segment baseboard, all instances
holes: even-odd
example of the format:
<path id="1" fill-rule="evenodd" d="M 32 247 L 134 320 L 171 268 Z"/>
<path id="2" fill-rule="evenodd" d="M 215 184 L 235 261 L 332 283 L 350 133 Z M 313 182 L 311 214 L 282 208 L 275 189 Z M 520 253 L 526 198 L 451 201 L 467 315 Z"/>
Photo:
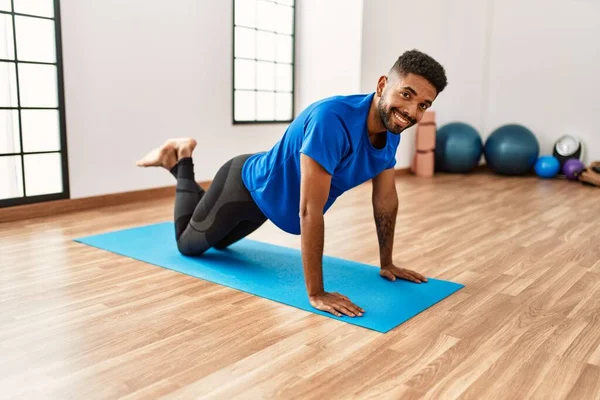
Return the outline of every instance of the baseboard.
<path id="1" fill-rule="evenodd" d="M 395 170 L 395 175 L 398 176 L 402 176 L 409 175 L 412 173 L 409 167 L 405 167 L 407 168 L 400 168 Z"/>
<path id="2" fill-rule="evenodd" d="M 398 176 L 414 175 L 414 174 L 409 167 L 405 168 L 395 169 L 395 175 Z M 472 172 L 485 172 L 489 171 L 489 169 L 486 164 L 478 164 L 473 170 Z"/>
<path id="3" fill-rule="evenodd" d="M 69 199 L 45 202 L 19 206 L 8 207 L 0 209 L 0 223 L 44 217 L 97 208 L 159 199 L 164 198 L 174 197 L 175 190 L 175 186 L 169 186 L 157 188 L 98 196 L 76 199 Z M 210 182 L 198 182 L 205 190 L 210 184 Z"/>

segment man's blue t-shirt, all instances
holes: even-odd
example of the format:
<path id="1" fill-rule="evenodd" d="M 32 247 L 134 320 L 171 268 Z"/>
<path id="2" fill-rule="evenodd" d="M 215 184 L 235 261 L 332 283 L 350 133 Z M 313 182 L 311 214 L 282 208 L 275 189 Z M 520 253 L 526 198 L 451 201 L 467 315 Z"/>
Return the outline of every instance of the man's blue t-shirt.
<path id="1" fill-rule="evenodd" d="M 368 137 L 367 118 L 374 93 L 364 95 L 337 96 L 324 99 L 310 105 L 290 124 L 282 138 L 271 150 L 253 155 L 245 163 L 242 169 L 242 179 L 253 198 L 266 217 L 283 230 L 292 234 L 300 234 L 299 206 L 300 202 L 300 152 L 317 161 L 332 177 L 330 192 L 324 209 L 325 213 L 342 193 L 374 177 L 386 169 L 393 168 L 396 162 L 395 156 L 400 140 L 400 135 L 387 132 L 386 145 L 380 149 L 374 148 Z"/>

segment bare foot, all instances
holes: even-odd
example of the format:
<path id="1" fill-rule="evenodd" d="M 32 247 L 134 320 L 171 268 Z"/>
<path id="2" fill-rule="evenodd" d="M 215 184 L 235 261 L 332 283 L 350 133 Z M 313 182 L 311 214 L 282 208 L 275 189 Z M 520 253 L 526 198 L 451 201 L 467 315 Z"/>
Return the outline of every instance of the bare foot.
<path id="1" fill-rule="evenodd" d="M 147 154 L 141 159 L 136 162 L 136 165 L 140 167 L 163 167 L 170 170 L 172 168 L 176 165 L 178 160 L 177 156 L 177 152 L 175 144 L 170 141 L 168 141 L 161 146 L 161 147 L 154 149 Z"/>
<path id="2" fill-rule="evenodd" d="M 162 167 L 170 170 L 177 164 L 178 160 L 184 157 L 190 157 L 197 143 L 194 139 L 188 138 L 174 138 L 168 140 L 160 147 L 153 150 L 136 162 L 136 165 L 142 167 Z"/>
<path id="3" fill-rule="evenodd" d="M 189 138 L 181 138 L 177 139 L 171 139 L 171 143 L 175 146 L 177 154 L 177 159 L 179 160 L 183 158 L 190 157 L 197 144 L 196 140 Z"/>

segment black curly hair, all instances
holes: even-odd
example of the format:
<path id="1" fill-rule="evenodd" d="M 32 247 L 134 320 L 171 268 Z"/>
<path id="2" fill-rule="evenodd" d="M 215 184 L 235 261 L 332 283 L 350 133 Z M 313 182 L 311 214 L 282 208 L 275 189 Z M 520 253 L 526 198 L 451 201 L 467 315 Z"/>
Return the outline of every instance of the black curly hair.
<path id="1" fill-rule="evenodd" d="M 438 62 L 428 55 L 415 49 L 404 52 L 399 58 L 398 58 L 391 69 L 401 76 L 405 76 L 410 73 L 421 76 L 428 80 L 435 88 L 438 94 L 443 91 L 447 84 L 447 80 L 444 68 Z"/>

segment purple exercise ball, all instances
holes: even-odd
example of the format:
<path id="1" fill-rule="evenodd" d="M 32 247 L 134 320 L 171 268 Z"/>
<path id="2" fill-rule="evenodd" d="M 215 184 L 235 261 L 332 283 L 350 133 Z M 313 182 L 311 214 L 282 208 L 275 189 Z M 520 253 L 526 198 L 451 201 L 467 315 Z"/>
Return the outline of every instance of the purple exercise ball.
<path id="1" fill-rule="evenodd" d="M 563 172 L 568 180 L 578 180 L 579 174 L 585 169 L 585 165 L 578 159 L 573 158 L 566 161 L 563 167 Z"/>

